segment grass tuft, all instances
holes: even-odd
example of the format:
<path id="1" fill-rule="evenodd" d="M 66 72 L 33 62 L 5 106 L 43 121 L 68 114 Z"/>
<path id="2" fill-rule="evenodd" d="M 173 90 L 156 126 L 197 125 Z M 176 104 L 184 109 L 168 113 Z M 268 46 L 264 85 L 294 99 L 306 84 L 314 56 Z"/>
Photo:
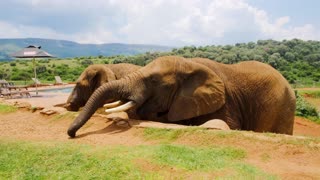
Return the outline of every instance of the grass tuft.
<path id="1" fill-rule="evenodd" d="M 183 135 L 191 133 L 194 133 L 198 131 L 202 131 L 205 129 L 198 127 L 189 127 L 191 128 L 179 129 L 172 129 L 154 128 L 145 128 L 143 132 L 144 137 L 148 140 L 152 139 L 161 141 L 162 142 L 166 142 L 168 143 L 173 141 L 177 139 Z"/>
<path id="2" fill-rule="evenodd" d="M 64 119 L 74 119 L 76 116 L 77 118 L 78 112 L 66 112 L 62 114 L 57 114 L 52 117 L 52 121 L 56 121 Z"/>
<path id="3" fill-rule="evenodd" d="M 4 104 L 0 104 L 0 113 L 9 113 L 17 111 L 18 108 L 14 106 Z"/>
<path id="4" fill-rule="evenodd" d="M 193 137 L 197 136 L 201 136 L 201 142 L 207 142 L 212 141 L 213 138 L 216 139 L 234 138 L 239 136 L 240 134 L 236 131 L 230 131 L 208 130 L 204 128 L 198 127 L 187 127 L 189 128 L 179 129 L 173 129 L 153 128 L 145 128 L 143 131 L 143 137 L 147 140 L 154 140 L 158 141 L 162 143 L 170 143 L 175 141 L 183 137 L 189 137 L 189 136 Z"/>

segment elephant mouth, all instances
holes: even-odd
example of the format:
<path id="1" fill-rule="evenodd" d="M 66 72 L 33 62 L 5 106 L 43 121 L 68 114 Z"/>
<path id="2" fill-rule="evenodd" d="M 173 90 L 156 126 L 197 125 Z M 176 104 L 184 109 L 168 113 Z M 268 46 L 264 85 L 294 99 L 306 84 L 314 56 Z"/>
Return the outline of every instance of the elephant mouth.
<path id="1" fill-rule="evenodd" d="M 169 112 L 169 110 L 168 110 L 161 112 L 157 112 L 157 116 L 158 118 L 162 118 L 167 116 Z"/>
<path id="2" fill-rule="evenodd" d="M 120 112 L 126 112 L 131 109 L 135 109 L 136 113 L 140 115 L 143 119 L 152 119 L 156 121 L 160 121 L 162 122 L 167 120 L 169 111 L 168 109 L 162 109 L 164 110 L 159 109 L 156 111 L 150 112 L 146 112 L 142 110 L 144 112 L 141 112 L 140 106 L 136 101 L 128 100 L 118 100 L 120 101 L 115 101 L 110 103 L 104 104 L 103 107 L 106 108 L 105 111 L 108 114 Z"/>
<path id="3" fill-rule="evenodd" d="M 80 107 L 73 103 L 67 103 L 64 105 L 64 109 L 65 108 L 69 111 L 78 111 Z"/>

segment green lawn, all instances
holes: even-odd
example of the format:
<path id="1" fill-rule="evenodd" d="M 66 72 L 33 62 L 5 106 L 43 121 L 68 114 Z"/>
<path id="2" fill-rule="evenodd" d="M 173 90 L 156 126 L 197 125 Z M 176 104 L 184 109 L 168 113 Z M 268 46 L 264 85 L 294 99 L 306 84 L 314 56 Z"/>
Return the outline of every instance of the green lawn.
<path id="1" fill-rule="evenodd" d="M 206 177 L 212 178 L 218 176 L 222 179 L 238 178 L 263 179 L 274 179 L 277 177 L 265 173 L 260 169 L 248 164 L 243 161 L 246 156 L 246 152 L 244 150 L 231 147 L 194 147 L 182 145 L 166 144 L 130 146 L 110 146 L 100 147 L 88 145 L 57 143 L 36 142 L 16 141 L 0 139 L 0 177 L 7 179 L 164 179 L 173 178 L 178 179 Z"/>
<path id="2" fill-rule="evenodd" d="M 315 145 L 320 143 L 320 138 L 294 138 L 270 133 L 268 134 L 257 134 L 253 136 L 249 133 L 245 133 L 237 131 L 209 131 L 202 128 L 190 128 L 173 130 L 153 128 L 147 128 L 135 133 L 147 142 L 152 142 L 148 145 L 134 145 L 130 146 L 118 145 L 96 145 L 80 144 L 71 140 L 66 142 L 44 141 L 23 141 L 10 138 L 0 137 L 0 179 L 189 179 L 211 179 L 215 178 L 222 179 L 279 179 L 275 175 L 265 172 L 265 170 L 248 163 L 247 159 L 250 159 L 250 147 L 260 146 L 266 146 L 266 149 L 260 153 L 259 157 L 264 163 L 275 159 L 274 153 L 283 153 L 279 148 L 284 146 L 289 148 L 287 149 L 288 153 L 296 152 L 297 148 L 302 152 L 315 153 L 319 151 Z M 269 148 L 277 150 L 275 152 L 268 152 Z"/>

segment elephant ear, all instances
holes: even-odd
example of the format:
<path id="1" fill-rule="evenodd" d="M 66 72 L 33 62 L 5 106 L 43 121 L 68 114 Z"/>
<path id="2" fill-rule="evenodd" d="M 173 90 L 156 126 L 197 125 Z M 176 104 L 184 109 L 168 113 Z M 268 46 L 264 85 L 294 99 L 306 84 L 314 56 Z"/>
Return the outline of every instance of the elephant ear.
<path id="1" fill-rule="evenodd" d="M 172 122 L 191 118 L 203 115 L 214 112 L 221 108 L 225 103 L 225 87 L 223 82 L 221 78 L 214 72 L 208 68 L 203 65 L 189 61 L 190 60 L 186 60 L 180 66 L 183 71 L 177 73 L 181 78 L 176 96 L 172 103 L 168 113 L 168 120 Z"/>
<path id="2" fill-rule="evenodd" d="M 115 74 L 108 68 L 104 65 L 93 65 L 87 69 L 86 72 L 82 78 L 82 84 L 88 86 L 89 86 L 94 89 L 98 88 L 98 87 L 107 82 L 111 81 L 116 80 Z"/>

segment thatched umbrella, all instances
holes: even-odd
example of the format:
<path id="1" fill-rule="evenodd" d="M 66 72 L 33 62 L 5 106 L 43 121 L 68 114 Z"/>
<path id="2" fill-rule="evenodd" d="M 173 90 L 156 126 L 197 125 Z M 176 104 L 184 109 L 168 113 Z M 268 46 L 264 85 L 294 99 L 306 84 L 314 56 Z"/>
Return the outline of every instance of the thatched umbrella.
<path id="1" fill-rule="evenodd" d="M 36 65 L 35 59 L 38 58 L 49 58 L 53 57 L 52 55 L 48 53 L 43 50 L 39 49 L 41 48 L 41 46 L 37 47 L 32 45 L 29 45 L 29 46 L 23 49 L 12 54 L 11 55 L 12 57 L 19 58 L 32 58 L 34 68 L 34 72 L 35 80 L 37 80 Z M 36 95 L 38 95 L 37 83 L 35 81 L 36 91 Z"/>

